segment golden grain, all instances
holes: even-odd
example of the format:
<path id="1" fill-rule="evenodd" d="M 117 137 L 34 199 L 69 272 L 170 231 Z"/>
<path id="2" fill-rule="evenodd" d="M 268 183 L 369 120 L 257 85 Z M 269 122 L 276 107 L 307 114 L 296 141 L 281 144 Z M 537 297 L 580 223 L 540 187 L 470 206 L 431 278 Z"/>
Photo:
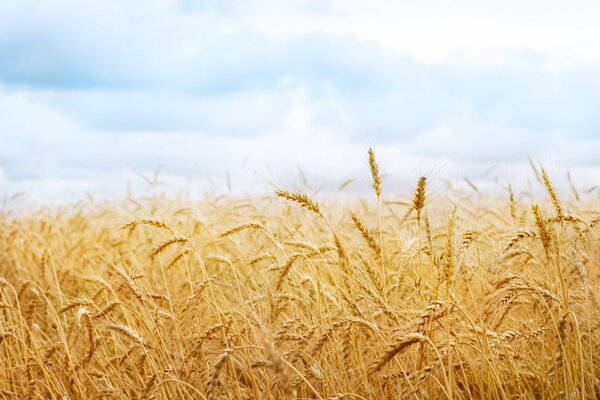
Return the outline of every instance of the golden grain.
<path id="1" fill-rule="evenodd" d="M 372 186 L 374 190 L 377 197 L 380 198 L 382 193 L 381 186 L 382 182 L 378 164 L 375 158 L 375 154 L 373 149 L 371 146 L 368 150 L 368 158 L 370 170 L 372 178 Z"/>
<path id="2" fill-rule="evenodd" d="M 600 363 L 600 291 L 600 250 L 598 246 L 599 199 L 595 191 L 572 190 L 575 195 L 561 200 L 545 169 L 536 172 L 548 195 L 528 194 L 534 204 L 530 211 L 510 185 L 507 196 L 488 195 L 481 185 L 477 197 L 457 189 L 429 197 L 430 178 L 420 177 L 413 192 L 382 197 L 382 175 L 373 150 L 369 150 L 369 170 L 377 198 L 320 193 L 320 203 L 303 192 L 279 190 L 272 196 L 209 196 L 199 201 L 159 194 L 123 202 L 81 203 L 67 209 L 51 206 L 14 212 L 0 210 L 0 366 L 0 398 L 127 398 L 145 399 L 189 398 L 268 399 L 386 398 L 597 398 L 600 388 L 597 373 Z M 276 197 L 295 203 L 289 207 L 273 207 Z"/>
<path id="3" fill-rule="evenodd" d="M 372 235 L 357 215 L 352 211 L 351 215 L 354 225 L 370 248 L 378 255 L 381 256 L 382 252 L 381 247 L 377 243 Z"/>

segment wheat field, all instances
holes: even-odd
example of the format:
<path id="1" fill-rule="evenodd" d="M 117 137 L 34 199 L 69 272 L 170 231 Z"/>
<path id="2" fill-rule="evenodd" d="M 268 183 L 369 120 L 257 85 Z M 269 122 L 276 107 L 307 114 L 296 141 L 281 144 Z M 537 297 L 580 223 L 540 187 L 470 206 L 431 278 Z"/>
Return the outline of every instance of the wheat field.
<path id="1" fill-rule="evenodd" d="M 455 192 L 430 194 L 428 177 L 418 179 L 411 194 L 386 193 L 374 152 L 370 149 L 364 171 L 372 178 L 373 194 L 354 198 L 322 197 L 281 188 L 270 196 L 224 196 L 195 201 L 162 195 L 108 202 L 85 201 L 65 207 L 39 207 L 18 212 L 5 209 L 0 213 L 0 398 L 11 399 L 572 399 L 599 398 L 600 337 L 599 248 L 600 203 L 596 193 L 558 192 L 544 169 L 535 171 L 544 197 L 512 192 L 495 195 Z"/>

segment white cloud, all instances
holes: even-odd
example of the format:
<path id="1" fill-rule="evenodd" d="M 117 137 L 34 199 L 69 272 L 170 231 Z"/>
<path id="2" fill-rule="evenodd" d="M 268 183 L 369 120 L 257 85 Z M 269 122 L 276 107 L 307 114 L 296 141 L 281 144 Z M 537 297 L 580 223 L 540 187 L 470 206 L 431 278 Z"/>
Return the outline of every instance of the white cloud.
<path id="1" fill-rule="evenodd" d="M 335 97 L 315 99 L 307 87 L 296 86 L 284 95 L 277 122 L 257 135 L 220 135 L 198 131 L 153 131 L 109 132 L 82 127 L 29 99 L 15 95 L 0 97 L 0 103 L 15 119 L 10 125 L 0 122 L 0 131 L 30 128 L 27 124 L 18 125 L 31 116 L 35 122 L 34 130 L 23 130 L 21 134 L 4 138 L 13 146 L 3 147 L 1 155 L 5 171 L 2 186 L 6 193 L 28 192 L 33 198 L 67 200 L 80 197 L 89 191 L 98 195 L 118 195 L 126 192 L 126 182 L 132 182 L 137 193 L 146 191 L 145 182 L 129 169 L 130 164 L 150 177 L 157 166 L 163 165 L 160 178 L 166 185 L 160 189 L 185 190 L 195 196 L 207 190 L 227 191 L 226 173 L 230 175 L 233 191 L 240 193 L 260 193 L 272 188 L 272 184 L 292 187 L 299 182 L 299 168 L 306 175 L 314 188 L 324 184 L 326 190 L 333 190 L 346 179 L 357 179 L 350 189 L 369 192 L 369 178 L 364 150 L 374 143 L 384 172 L 387 193 L 396 193 L 410 189 L 420 174 L 432 177 L 441 186 L 443 178 L 459 182 L 467 176 L 483 188 L 496 187 L 510 181 L 518 188 L 524 188 L 532 175 L 526 160 L 528 154 L 561 174 L 556 181 L 564 183 L 563 171 L 570 168 L 576 181 L 583 186 L 590 185 L 600 177 L 600 169 L 594 161 L 600 144 L 595 138 L 570 138 L 560 135 L 537 137 L 533 133 L 482 125 L 468 119 L 449 121 L 413 137 L 399 138 L 376 144 L 367 137 L 359 139 L 348 133 L 356 128 L 344 102 Z M 52 126 L 57 133 L 32 138 L 27 132 L 42 132 L 44 126 Z M 494 164 L 497 168 L 487 176 L 483 173 Z"/>
<path id="2" fill-rule="evenodd" d="M 270 178 L 287 185 L 297 178 L 299 165 L 312 182 L 332 188 L 347 178 L 360 178 L 355 188 L 368 190 L 364 153 L 369 144 L 377 147 L 390 191 L 411 185 L 421 173 L 458 180 L 470 175 L 483 185 L 509 180 L 526 183 L 528 154 L 560 170 L 568 168 L 584 183 L 599 178 L 596 156 L 600 150 L 600 117 L 595 108 L 600 100 L 600 28 L 595 20 L 600 4 L 589 2 L 508 2 L 493 4 L 469 1 L 447 2 L 361 2 L 354 0 L 233 1 L 196 3 L 172 0 L 79 2 L 64 0 L 43 3 L 11 0 L 0 3 L 0 184 L 3 190 L 36 192 L 40 197 L 82 192 L 121 193 L 127 180 L 140 181 L 126 166 L 130 163 L 147 173 L 164 163 L 164 179 L 176 186 L 188 186 L 194 192 L 211 189 L 213 180 L 220 191 L 226 189 L 226 170 L 238 191 L 261 191 Z M 493 174 L 483 175 L 491 163 L 498 166 Z"/>
<path id="3" fill-rule="evenodd" d="M 362 40 L 372 41 L 392 50 L 401 52 L 428 63 L 451 62 L 489 64 L 491 54 L 496 61 L 511 62 L 514 49 L 528 49 L 537 51 L 547 57 L 549 67 L 600 61 L 600 46 L 594 38 L 600 36 L 600 29 L 594 16 L 600 11 L 600 4 L 592 1 L 576 1 L 567 3 L 559 1 L 507 1 L 500 3 L 482 2 L 469 0 L 420 2 L 416 1 L 387 1 L 367 2 L 356 0 L 331 0 L 328 13 L 298 13 L 298 7 L 277 7 L 271 2 L 254 2 L 255 6 L 241 18 L 244 24 L 273 36 L 305 34 L 307 30 L 324 33 L 343 34 Z"/>

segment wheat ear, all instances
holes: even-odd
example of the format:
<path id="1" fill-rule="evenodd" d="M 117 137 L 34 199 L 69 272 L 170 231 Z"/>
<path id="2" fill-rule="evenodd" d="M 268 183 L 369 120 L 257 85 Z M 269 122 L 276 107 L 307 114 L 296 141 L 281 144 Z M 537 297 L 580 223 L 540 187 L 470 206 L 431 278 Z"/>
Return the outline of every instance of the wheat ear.
<path id="1" fill-rule="evenodd" d="M 373 149 L 371 146 L 368 150 L 368 157 L 369 165 L 372 177 L 372 186 L 374 190 L 377 197 L 380 198 L 382 193 L 381 186 L 381 182 L 382 182 L 378 164 L 375 158 L 375 154 Z"/>
<path id="2" fill-rule="evenodd" d="M 277 196 L 296 203 L 309 210 L 321 216 L 322 216 L 319 205 L 314 201 L 306 194 L 302 192 L 293 192 L 285 190 L 276 190 L 275 194 Z"/>

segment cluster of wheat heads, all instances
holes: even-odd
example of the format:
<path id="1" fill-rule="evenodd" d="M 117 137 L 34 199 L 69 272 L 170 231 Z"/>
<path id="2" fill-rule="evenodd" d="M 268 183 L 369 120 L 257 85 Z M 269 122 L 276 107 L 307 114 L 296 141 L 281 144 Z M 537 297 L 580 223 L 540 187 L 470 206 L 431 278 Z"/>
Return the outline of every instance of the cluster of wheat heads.
<path id="1" fill-rule="evenodd" d="M 414 191 L 401 198 L 386 194 L 373 151 L 368 152 L 375 193 L 371 199 L 317 199 L 300 192 L 280 190 L 270 198 L 214 198 L 196 202 L 163 196 L 112 203 L 85 202 L 67 209 L 55 208 L 0 213 L 0 398 L 63 399 L 302 399 L 362 399 L 597 398 L 600 394 L 597 368 L 600 364 L 599 297 L 598 197 L 592 193 L 569 200 L 555 190 L 546 171 L 539 171 L 540 184 L 548 193 L 536 203 L 511 191 L 504 197 L 473 197 L 463 193 L 429 195 L 427 178 L 417 180 Z"/>

